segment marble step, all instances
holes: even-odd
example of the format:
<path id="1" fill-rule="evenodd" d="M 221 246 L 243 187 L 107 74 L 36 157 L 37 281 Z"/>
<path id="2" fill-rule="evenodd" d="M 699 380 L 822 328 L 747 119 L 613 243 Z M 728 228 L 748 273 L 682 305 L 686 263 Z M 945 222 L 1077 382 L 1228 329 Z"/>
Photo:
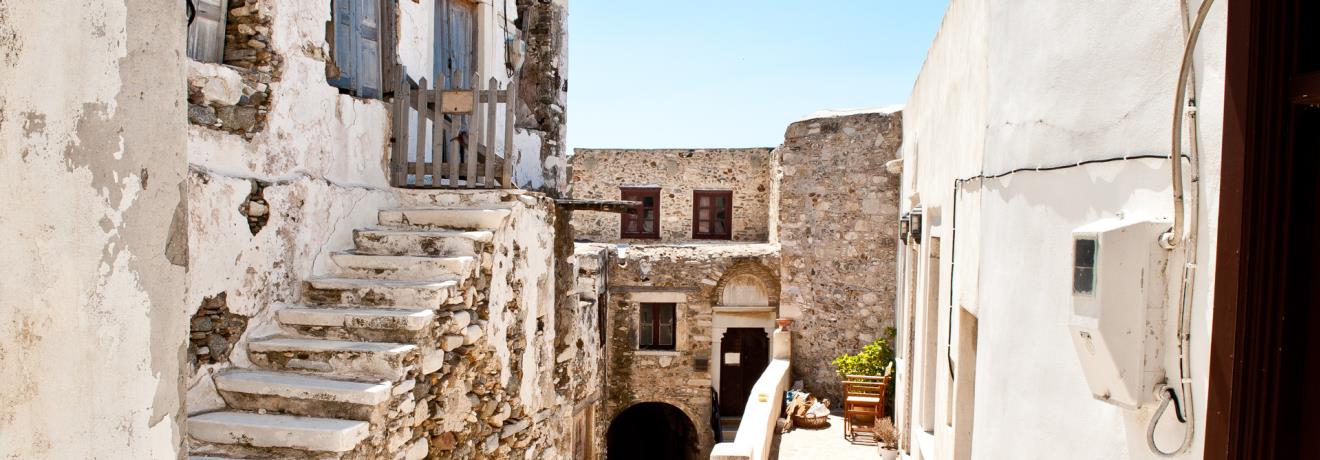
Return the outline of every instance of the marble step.
<path id="1" fill-rule="evenodd" d="M 219 444 L 237 444 L 257 447 L 282 448 L 322 452 L 346 452 L 353 449 L 370 434 L 369 424 L 363 421 L 230 411 L 220 411 L 191 416 L 188 420 L 188 431 L 190 436 L 201 441 Z"/>
<path id="2" fill-rule="evenodd" d="M 436 317 L 434 310 L 428 309 L 365 308 L 344 306 L 287 306 L 277 311 L 277 317 L 281 324 L 293 326 L 306 326 L 337 327 L 361 329 L 420 331 L 431 325 Z"/>
<path id="3" fill-rule="evenodd" d="M 505 220 L 511 213 L 511 206 L 506 204 L 494 204 L 478 207 L 456 208 L 431 208 L 387 209 L 379 211 L 378 220 L 381 225 L 398 228 L 442 228 L 468 230 L 495 230 L 501 228 Z"/>
<path id="4" fill-rule="evenodd" d="M 451 276 L 450 278 L 426 281 L 410 280 L 381 280 L 350 278 L 324 277 L 311 279 L 304 283 L 303 297 L 306 302 L 317 305 L 347 305 L 372 307 L 437 309 L 449 304 L 461 304 L 463 300 L 458 287 L 458 278 Z"/>
<path id="5" fill-rule="evenodd" d="M 432 280 L 453 277 L 465 278 L 471 274 L 476 262 L 476 256 L 431 256 L 363 254 L 354 251 L 335 252 L 331 256 L 333 264 L 332 270 L 336 275 L 350 278 L 406 280 Z"/>
<path id="6" fill-rule="evenodd" d="M 249 370 L 235 370 L 216 375 L 214 379 L 217 389 L 230 407 L 247 411 L 265 411 L 294 415 L 328 417 L 353 420 L 369 420 L 373 412 L 390 398 L 392 385 L 384 382 L 364 382 L 337 380 L 292 373 Z"/>
<path id="7" fill-rule="evenodd" d="M 493 231 L 423 230 L 384 228 L 367 228 L 354 231 L 355 252 L 359 254 L 415 256 L 470 256 L 478 254 L 493 240 Z"/>
<path id="8" fill-rule="evenodd" d="M 256 365 L 268 370 L 290 371 L 328 375 L 343 378 L 379 379 L 396 380 L 404 376 L 408 367 L 417 360 L 418 346 L 407 344 L 372 342 L 361 342 L 307 338 L 274 337 L 249 341 L 248 348 L 249 359 Z"/>

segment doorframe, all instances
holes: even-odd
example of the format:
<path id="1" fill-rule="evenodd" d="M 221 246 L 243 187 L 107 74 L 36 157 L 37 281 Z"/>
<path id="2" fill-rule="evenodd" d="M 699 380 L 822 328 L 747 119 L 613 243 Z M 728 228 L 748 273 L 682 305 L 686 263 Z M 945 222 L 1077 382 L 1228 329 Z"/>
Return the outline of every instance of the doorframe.
<path id="1" fill-rule="evenodd" d="M 1294 199 L 1290 194 L 1289 157 L 1275 152 L 1288 152 L 1292 147 L 1291 129 L 1293 105 L 1290 100 L 1297 1 L 1235 0 L 1228 2 L 1225 77 L 1225 101 L 1217 257 L 1205 428 L 1204 459 L 1276 458 L 1279 433 L 1288 427 L 1278 422 L 1286 409 L 1279 395 L 1289 368 L 1280 350 L 1288 339 L 1284 326 L 1286 277 L 1284 273 L 1289 255 L 1286 224 Z"/>
<path id="2" fill-rule="evenodd" d="M 710 366 L 711 383 L 714 390 L 719 394 L 721 382 L 722 358 L 721 352 L 723 335 L 731 328 L 760 328 L 766 331 L 767 337 L 772 338 L 776 327 L 774 310 L 770 311 L 752 311 L 745 313 L 735 313 L 716 311 L 713 316 L 712 322 Z M 767 349 L 771 356 L 774 356 L 773 339 Z M 721 399 L 725 396 L 720 394 Z"/>

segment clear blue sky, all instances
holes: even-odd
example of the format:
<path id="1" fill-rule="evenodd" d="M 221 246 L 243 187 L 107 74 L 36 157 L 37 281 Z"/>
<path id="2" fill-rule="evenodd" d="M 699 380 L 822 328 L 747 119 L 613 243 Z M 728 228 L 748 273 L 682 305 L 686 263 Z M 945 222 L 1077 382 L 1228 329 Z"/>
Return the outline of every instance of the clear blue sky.
<path id="1" fill-rule="evenodd" d="M 673 148 L 777 146 L 788 124 L 819 109 L 869 107 L 905 103 L 946 8 L 948 0 L 570 0 L 568 142 L 570 148 Z"/>

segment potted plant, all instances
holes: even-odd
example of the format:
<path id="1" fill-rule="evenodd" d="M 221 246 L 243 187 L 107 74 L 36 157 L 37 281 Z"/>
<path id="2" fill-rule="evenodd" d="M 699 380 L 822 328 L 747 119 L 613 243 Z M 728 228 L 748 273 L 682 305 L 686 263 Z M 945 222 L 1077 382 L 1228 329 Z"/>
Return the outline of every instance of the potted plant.
<path id="1" fill-rule="evenodd" d="M 886 460 L 893 460 L 897 458 L 898 450 L 898 436 L 897 431 L 890 418 L 887 417 L 877 421 L 875 428 L 875 434 L 881 459 Z"/>
<path id="2" fill-rule="evenodd" d="M 894 358 L 894 350 L 892 346 L 892 341 L 895 335 L 895 328 L 886 328 L 884 335 L 871 343 L 864 346 L 860 352 L 853 355 L 845 354 L 836 358 L 832 363 L 836 367 L 836 371 L 840 378 L 845 378 L 850 375 L 881 376 L 885 374 L 887 368 L 892 362 Z M 885 408 L 893 408 L 893 391 L 886 391 L 885 400 Z"/>

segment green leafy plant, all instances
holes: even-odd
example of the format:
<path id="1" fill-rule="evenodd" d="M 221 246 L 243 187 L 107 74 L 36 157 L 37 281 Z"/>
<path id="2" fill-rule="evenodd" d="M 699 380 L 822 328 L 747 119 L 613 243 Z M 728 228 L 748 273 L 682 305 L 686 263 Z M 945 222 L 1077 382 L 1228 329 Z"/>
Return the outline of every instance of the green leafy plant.
<path id="1" fill-rule="evenodd" d="M 864 346 L 858 354 L 845 354 L 836 358 L 832 363 L 840 377 L 845 377 L 849 375 L 862 375 L 879 376 L 884 375 L 887 367 L 893 362 L 894 356 L 893 342 L 896 330 L 890 327 L 885 329 L 884 334 L 871 343 Z M 892 388 L 887 388 L 885 397 L 887 410 L 892 410 L 893 404 L 894 392 Z M 892 379 L 889 387 L 893 386 Z"/>

